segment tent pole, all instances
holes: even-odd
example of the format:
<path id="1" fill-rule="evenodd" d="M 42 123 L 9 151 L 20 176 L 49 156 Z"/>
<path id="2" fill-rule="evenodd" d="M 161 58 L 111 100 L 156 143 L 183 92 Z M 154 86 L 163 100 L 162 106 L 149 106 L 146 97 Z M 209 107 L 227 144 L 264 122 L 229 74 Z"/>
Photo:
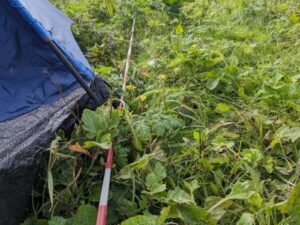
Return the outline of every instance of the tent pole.
<path id="1" fill-rule="evenodd" d="M 64 64 L 72 74 L 73 76 L 76 80 L 86 92 L 96 105 L 96 106 L 100 106 L 101 104 L 100 100 L 99 99 L 96 95 L 90 88 L 87 84 L 82 77 L 82 75 L 77 71 L 73 65 L 66 57 L 59 47 L 57 46 L 53 40 L 49 39 L 50 40 L 46 40 L 46 42 L 54 52 L 62 61 Z"/>

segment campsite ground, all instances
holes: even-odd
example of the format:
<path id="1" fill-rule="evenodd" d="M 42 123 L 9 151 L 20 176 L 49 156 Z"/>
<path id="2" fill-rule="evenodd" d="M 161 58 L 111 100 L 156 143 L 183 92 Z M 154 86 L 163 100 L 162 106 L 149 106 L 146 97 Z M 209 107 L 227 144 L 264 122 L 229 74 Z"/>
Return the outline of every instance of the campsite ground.
<path id="1" fill-rule="evenodd" d="M 271 0 L 244 0 L 148 1 L 51 0 L 75 21 L 73 29 L 77 39 L 97 73 L 111 84 L 114 92 L 120 92 L 132 20 L 136 17 L 137 23 L 127 91 L 124 97 L 127 104 L 125 109 L 111 113 L 110 101 L 95 112 L 85 111 L 83 119 L 73 132 L 71 139 L 65 138 L 63 132 L 58 133 L 49 150 L 50 158 L 40 185 L 36 187 L 33 193 L 30 217 L 22 225 L 35 224 L 64 225 L 68 224 L 94 225 L 104 169 L 103 149 L 113 143 L 115 155 L 108 210 L 108 224 L 136 225 L 183 224 L 236 224 L 240 225 L 263 224 L 300 224 L 300 186 L 298 182 L 300 174 L 299 148 L 300 144 L 300 65 L 300 5 L 298 0 L 275 1 Z"/>

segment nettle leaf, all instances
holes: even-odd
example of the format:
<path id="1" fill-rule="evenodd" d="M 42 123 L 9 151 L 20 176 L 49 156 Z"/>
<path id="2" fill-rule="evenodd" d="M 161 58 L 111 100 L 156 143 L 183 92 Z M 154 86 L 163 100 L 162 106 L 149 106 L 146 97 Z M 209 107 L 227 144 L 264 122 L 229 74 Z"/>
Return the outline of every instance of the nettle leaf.
<path id="1" fill-rule="evenodd" d="M 252 225 L 256 224 L 255 221 L 253 214 L 247 213 L 243 213 L 236 225 Z"/>
<path id="2" fill-rule="evenodd" d="M 123 148 L 119 146 L 116 146 L 116 148 L 114 150 L 115 157 L 113 158 L 116 160 L 114 160 L 116 164 L 122 168 L 123 167 L 127 166 L 128 164 L 128 157 L 130 150 L 129 148 Z"/>
<path id="3" fill-rule="evenodd" d="M 214 139 L 212 141 L 213 149 L 217 151 L 218 150 L 223 150 L 224 148 L 229 149 L 233 148 L 235 144 L 233 141 L 229 141 L 224 138 L 224 137 L 220 135 L 221 136 L 218 136 Z"/>
<path id="4" fill-rule="evenodd" d="M 82 119 L 83 123 L 83 127 L 86 132 L 87 130 L 87 137 L 91 139 L 92 138 L 96 137 L 99 131 L 102 132 L 106 130 L 108 126 L 108 125 L 104 118 L 96 112 L 92 111 L 88 109 L 85 109 L 83 113 Z"/>
<path id="5" fill-rule="evenodd" d="M 129 200 L 125 198 L 123 197 L 125 196 L 119 196 L 116 207 L 117 212 L 121 215 L 123 215 L 127 217 L 135 216 L 138 211 L 138 206 L 136 202 Z"/>
<path id="6" fill-rule="evenodd" d="M 95 225 L 96 221 L 97 213 L 97 208 L 93 207 L 95 206 L 87 205 L 81 205 L 78 209 L 76 215 L 71 219 L 70 220 L 69 224 L 76 225 Z"/>
<path id="7" fill-rule="evenodd" d="M 151 139 L 151 130 L 150 126 L 147 125 L 144 120 L 142 120 L 135 123 L 134 127 L 138 135 L 142 141 L 146 141 Z"/>
<path id="8" fill-rule="evenodd" d="M 257 192 L 254 189 L 253 185 L 251 181 L 244 181 L 243 183 L 237 182 L 239 183 L 234 184 L 230 193 L 226 198 L 231 199 L 240 200 L 244 200 L 249 198 Z"/>
<path id="9" fill-rule="evenodd" d="M 155 175 L 159 180 L 163 180 L 166 176 L 166 171 L 164 167 L 163 167 L 161 163 L 157 162 L 154 168 L 153 172 Z"/>
<path id="10" fill-rule="evenodd" d="M 99 142 L 99 146 L 104 149 L 107 149 L 111 147 L 112 145 L 111 134 L 106 134 L 100 138 Z"/>
<path id="11" fill-rule="evenodd" d="M 151 116 L 148 122 L 149 126 L 151 126 L 152 130 L 152 133 L 156 136 L 160 137 L 164 136 L 167 131 L 171 131 L 176 129 L 177 128 L 182 126 L 182 122 L 178 120 L 174 117 L 157 113 Z"/>
<path id="12" fill-rule="evenodd" d="M 141 215 L 137 216 L 130 218 L 125 221 L 120 224 L 122 225 L 157 225 L 156 221 L 158 217 L 156 216 L 150 215 L 144 216 Z"/>
<path id="13" fill-rule="evenodd" d="M 243 159 L 249 163 L 256 163 L 261 160 L 263 159 L 263 155 L 261 151 L 257 149 L 253 149 L 254 148 L 250 149 L 247 149 L 245 150 L 241 153 L 243 157 Z"/>
<path id="14" fill-rule="evenodd" d="M 195 178 L 193 181 L 189 182 L 184 181 L 184 185 L 189 192 L 192 197 L 194 198 L 194 193 L 200 186 L 197 180 Z"/>
<path id="15" fill-rule="evenodd" d="M 283 129 L 281 133 L 282 137 L 286 138 L 292 141 L 293 142 L 294 142 L 300 138 L 300 127 L 295 127 L 291 128 L 285 128 L 284 131 Z"/>
<path id="16" fill-rule="evenodd" d="M 274 168 L 274 163 L 275 165 L 273 158 L 269 156 L 265 157 L 263 164 L 263 165 L 267 172 L 271 174 L 273 172 Z"/>
<path id="17" fill-rule="evenodd" d="M 178 187 L 176 187 L 175 190 L 171 190 L 168 192 L 167 201 L 171 202 L 170 201 L 181 204 L 186 203 L 194 203 L 194 201 L 193 197 Z"/>
<path id="18" fill-rule="evenodd" d="M 156 175 L 152 173 L 148 175 L 147 174 L 146 181 L 146 185 L 147 189 L 152 193 L 150 194 L 153 194 L 165 191 L 166 189 L 166 185 L 164 184 L 162 184 L 161 180 L 156 176 L 154 176 Z"/>
<path id="19" fill-rule="evenodd" d="M 280 128 L 276 133 L 270 145 L 270 147 L 274 148 L 277 144 L 281 142 L 282 139 L 285 139 L 293 142 L 297 141 L 300 137 L 300 127 L 291 127 L 293 128 L 287 127 L 282 127 L 284 128 Z"/>
<path id="20" fill-rule="evenodd" d="M 146 184 L 147 190 L 149 190 L 151 194 L 153 194 L 165 191 L 166 190 L 166 186 L 162 181 L 166 176 L 166 171 L 164 167 L 158 161 L 155 166 L 152 173 L 148 174 L 146 178 Z"/>

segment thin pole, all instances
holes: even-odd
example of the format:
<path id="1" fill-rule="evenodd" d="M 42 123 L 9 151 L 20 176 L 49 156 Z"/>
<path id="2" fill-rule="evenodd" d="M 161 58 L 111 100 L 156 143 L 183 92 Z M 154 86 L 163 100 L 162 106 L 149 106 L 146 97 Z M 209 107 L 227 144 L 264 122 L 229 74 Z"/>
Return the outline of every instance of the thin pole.
<path id="1" fill-rule="evenodd" d="M 64 64 L 71 73 L 76 80 L 86 92 L 94 102 L 97 105 L 95 106 L 100 106 L 101 104 L 100 100 L 99 99 L 93 91 L 92 93 L 92 91 L 85 81 L 81 75 L 75 68 L 73 65 L 67 58 L 62 51 L 56 44 L 53 40 L 49 39 L 47 39 L 46 42 L 54 52 Z"/>
<path id="2" fill-rule="evenodd" d="M 111 146 L 108 151 L 107 161 L 106 161 L 104 177 L 103 181 L 101 194 L 99 204 L 96 225 L 106 225 L 107 215 L 108 198 L 109 192 L 111 174 L 111 170 L 113 162 L 113 149 Z M 131 37 L 129 43 L 129 47 L 126 62 L 126 64 L 124 76 L 122 87 L 123 92 L 125 93 L 128 79 L 128 74 L 131 56 L 133 43 L 135 26 L 135 19 L 134 17 L 131 33 Z M 119 105 L 120 110 L 123 106 L 123 95 L 119 104 Z"/>
<path id="3" fill-rule="evenodd" d="M 131 57 L 133 43 L 134 35 L 135 23 L 135 19 L 134 17 L 131 33 L 131 39 L 130 37 L 128 52 L 126 62 L 125 71 L 123 80 L 122 89 L 124 93 L 126 90 L 126 85 L 128 80 L 128 76 L 129 68 Z"/>

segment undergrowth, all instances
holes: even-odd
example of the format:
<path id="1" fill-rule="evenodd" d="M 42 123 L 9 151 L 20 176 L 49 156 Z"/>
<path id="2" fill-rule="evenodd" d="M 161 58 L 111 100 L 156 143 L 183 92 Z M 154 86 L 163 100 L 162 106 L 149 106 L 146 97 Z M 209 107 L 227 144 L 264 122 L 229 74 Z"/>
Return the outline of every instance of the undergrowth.
<path id="1" fill-rule="evenodd" d="M 175 1 L 147 0 L 125 1 L 79 0 L 51 1 L 75 21 L 73 28 L 77 40 L 97 73 L 111 84 L 114 92 L 120 93 L 131 25 L 134 16 L 137 21 L 129 81 L 125 95 L 126 107 L 121 110 L 114 110 L 110 101 L 95 112 L 85 110 L 82 119 L 73 132 L 71 138 L 67 138 L 60 131 L 48 150 L 50 157 L 45 173 L 44 188 L 36 188 L 33 193 L 32 217 L 28 218 L 24 224 L 65 225 L 69 224 L 94 225 L 103 176 L 106 149 L 113 144 L 115 154 L 108 210 L 108 224 L 117 225 L 202 224 L 273 225 L 300 224 L 300 187 L 298 183 L 300 172 L 299 148 L 300 144 L 300 66 L 300 5 L 298 0 L 215 0 Z"/>

